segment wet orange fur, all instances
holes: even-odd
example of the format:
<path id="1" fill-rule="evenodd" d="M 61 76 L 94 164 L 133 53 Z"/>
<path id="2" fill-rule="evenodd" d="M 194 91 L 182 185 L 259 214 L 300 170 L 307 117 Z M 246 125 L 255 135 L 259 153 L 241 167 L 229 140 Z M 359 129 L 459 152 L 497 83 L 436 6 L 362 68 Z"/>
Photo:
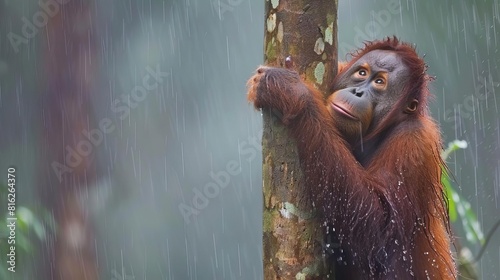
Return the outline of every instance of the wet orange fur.
<path id="1" fill-rule="evenodd" d="M 405 84 L 405 89 L 396 105 L 380 125 L 369 132 L 369 138 L 378 144 L 369 148 L 370 156 L 368 162 L 359 163 L 351 151 L 355 149 L 344 139 L 335 126 L 322 94 L 291 72 L 274 70 L 264 67 L 248 81 L 249 90 L 248 99 L 257 108 L 269 108 L 281 113 L 285 124 L 289 127 L 290 135 L 297 140 L 300 159 L 312 196 L 329 227 L 347 253 L 347 263 L 339 268 L 342 279 L 456 279 L 456 268 L 450 249 L 447 209 L 441 181 L 441 139 L 439 129 L 427 111 L 427 77 L 424 62 L 410 45 L 400 42 L 394 37 L 385 40 L 369 43 L 355 55 L 352 61 L 339 64 L 340 72 L 347 70 L 352 63 L 368 52 L 380 49 L 393 51 L 402 57 L 406 66 L 415 74 Z M 414 114 L 408 115 L 400 114 L 406 101 L 412 98 L 419 100 L 419 110 Z"/>

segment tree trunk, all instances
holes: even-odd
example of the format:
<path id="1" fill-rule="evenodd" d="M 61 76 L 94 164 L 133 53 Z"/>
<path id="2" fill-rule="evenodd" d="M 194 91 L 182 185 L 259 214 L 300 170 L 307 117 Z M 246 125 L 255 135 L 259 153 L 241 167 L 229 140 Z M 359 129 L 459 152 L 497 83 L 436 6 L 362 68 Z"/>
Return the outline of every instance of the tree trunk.
<path id="1" fill-rule="evenodd" d="M 300 166 L 296 145 L 288 135 L 287 130 L 271 112 L 263 111 L 264 124 L 263 141 L 263 247 L 264 279 L 326 279 L 331 272 L 322 255 L 323 231 L 309 195 Z M 265 31 L 265 64 L 270 66 L 295 68 L 306 81 L 314 84 L 322 92 L 328 92 L 337 71 L 337 0 L 319 0 L 315 1 L 303 0 L 266 0 L 265 4 L 266 8 Z M 328 279 L 334 279 L 331 274 Z"/>
<path id="2" fill-rule="evenodd" d="M 98 77 L 97 70 L 100 62 L 97 56 L 95 25 L 94 20 L 96 15 L 92 8 L 92 1 L 84 0 L 73 0 L 71 1 L 53 1 L 47 25 L 40 35 L 45 37 L 42 46 L 46 83 L 46 87 L 42 101 L 42 112 L 40 124 L 43 131 L 42 158 L 45 169 L 42 175 L 40 187 L 40 194 L 46 207 L 52 211 L 57 225 L 57 232 L 44 245 L 40 279 L 73 280 L 91 280 L 98 279 L 94 236 L 89 218 L 88 208 L 79 198 L 96 180 L 96 165 L 93 156 L 97 148 L 83 135 L 99 126 L 92 121 L 91 108 L 91 95 L 95 90 L 95 81 Z"/>

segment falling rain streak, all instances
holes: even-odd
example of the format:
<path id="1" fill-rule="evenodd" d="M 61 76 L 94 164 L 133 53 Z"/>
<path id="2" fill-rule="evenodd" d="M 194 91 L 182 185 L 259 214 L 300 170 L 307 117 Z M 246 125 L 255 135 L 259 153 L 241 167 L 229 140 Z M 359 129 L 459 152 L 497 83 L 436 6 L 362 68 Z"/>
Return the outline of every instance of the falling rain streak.
<path id="1" fill-rule="evenodd" d="M 0 279 L 53 279 L 57 275 L 64 275 L 66 279 L 169 279 L 249 279 L 261 280 L 263 274 L 262 215 L 262 118 L 246 101 L 246 80 L 263 61 L 264 17 L 264 0 L 82 0 L 0 1 L 0 171 L 4 176 L 9 167 L 16 167 L 16 206 L 18 219 L 25 219 L 27 231 L 16 228 L 16 248 L 16 272 L 12 274 L 0 263 Z M 441 128 L 445 148 L 454 139 L 465 140 L 469 146 L 452 154 L 447 160 L 454 184 L 461 197 L 469 202 L 485 235 L 496 222 L 500 208 L 500 38 L 500 0 L 473 1 L 459 0 L 429 1 L 373 0 L 338 1 L 338 48 L 340 61 L 349 59 L 349 53 L 366 41 L 396 35 L 414 44 L 429 66 L 428 73 L 435 78 L 428 87 L 434 96 L 428 109 Z M 498 231 L 493 235 L 477 265 L 481 279 L 500 279 L 500 235 Z M 482 246 L 468 243 L 460 221 L 450 225 L 461 244 L 477 254 Z M 0 199 L 7 187 L 3 178 L 0 182 Z M 8 253 L 0 240 L 0 260 Z M 191 212 L 180 212 L 179 205 L 184 205 Z"/>

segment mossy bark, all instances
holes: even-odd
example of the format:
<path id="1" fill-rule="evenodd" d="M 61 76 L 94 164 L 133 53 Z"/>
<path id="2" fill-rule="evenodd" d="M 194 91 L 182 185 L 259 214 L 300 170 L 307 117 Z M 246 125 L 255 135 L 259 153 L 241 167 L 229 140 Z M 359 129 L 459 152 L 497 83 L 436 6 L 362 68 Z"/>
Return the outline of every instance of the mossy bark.
<path id="1" fill-rule="evenodd" d="M 323 235 L 314 207 L 307 190 L 295 143 L 289 136 L 287 130 L 272 113 L 264 110 L 263 115 L 264 122 L 263 143 L 263 193 L 264 199 L 263 212 L 263 247 L 264 279 L 333 279 L 330 269 L 324 261 L 321 247 Z M 266 0 L 265 39 L 264 51 L 266 65 L 278 67 L 293 67 L 307 81 L 313 84 L 321 91 L 327 93 L 332 83 L 337 70 L 337 0 Z M 292 63 L 285 63 L 287 57 L 291 58 Z"/>

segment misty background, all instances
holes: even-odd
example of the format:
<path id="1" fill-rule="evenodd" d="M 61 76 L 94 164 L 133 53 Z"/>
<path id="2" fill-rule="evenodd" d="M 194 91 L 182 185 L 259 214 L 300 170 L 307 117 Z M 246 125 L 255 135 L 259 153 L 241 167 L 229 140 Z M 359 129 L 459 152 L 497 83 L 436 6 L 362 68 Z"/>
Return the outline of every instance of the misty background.
<path id="1" fill-rule="evenodd" d="M 103 120 L 114 127 L 91 151 L 91 163 L 95 168 L 94 178 L 85 182 L 86 187 L 78 190 L 80 202 L 87 206 L 93 238 L 89 244 L 94 249 L 99 279 L 261 279 L 262 158 L 260 148 L 262 117 L 246 102 L 246 80 L 263 60 L 264 0 L 101 0 L 92 2 L 92 27 L 97 58 L 92 61 L 94 75 L 86 130 L 96 129 Z M 433 116 L 441 126 L 444 145 L 456 139 L 468 141 L 468 148 L 455 153 L 448 161 L 459 191 L 471 204 L 485 233 L 500 219 L 500 120 L 499 115 L 500 95 L 500 1 L 398 1 L 355 1 L 339 0 L 338 19 L 339 60 L 349 59 L 347 53 L 362 46 L 362 42 L 394 35 L 414 44 L 429 66 L 428 73 L 436 77 L 430 88 L 435 97 L 430 107 Z M 47 196 L 57 199 L 57 190 L 41 187 L 42 178 L 57 176 L 52 161 L 47 159 L 50 148 L 41 139 L 45 129 L 44 119 L 51 109 L 45 100 L 47 67 L 43 50 L 51 43 L 44 27 L 26 41 L 13 46 L 8 33 L 22 34 L 23 18 L 31 19 L 41 8 L 36 0 L 0 0 L 0 177 L 4 183 L 8 167 L 15 166 L 17 171 L 17 203 L 36 209 L 49 207 Z M 482 279 L 500 279 L 500 233 L 496 233 L 478 264 Z M 17 263 L 16 279 L 35 279 L 45 254 L 42 250 Z M 205 200 L 196 200 L 205 185 L 213 183 L 222 186 Z M 146 76 L 154 85 L 139 99 L 134 99 L 134 90 L 143 85 Z M 452 225 L 462 245 L 469 246 L 459 223 Z M 475 256 L 481 247 L 474 244 L 471 248 Z M 229 177 L 218 176 L 225 171 Z M 1 251 L 0 260 L 6 255 Z"/>

